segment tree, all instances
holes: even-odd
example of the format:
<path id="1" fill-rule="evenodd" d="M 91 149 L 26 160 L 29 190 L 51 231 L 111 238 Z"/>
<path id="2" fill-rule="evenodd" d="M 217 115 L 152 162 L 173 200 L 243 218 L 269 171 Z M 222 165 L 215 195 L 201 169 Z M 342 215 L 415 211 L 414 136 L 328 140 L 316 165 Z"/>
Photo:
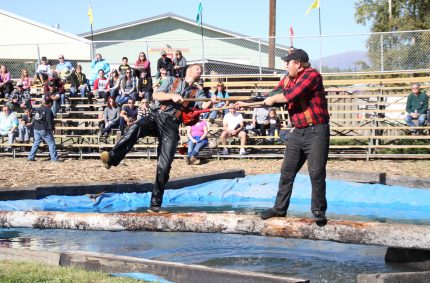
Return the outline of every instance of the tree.
<path id="1" fill-rule="evenodd" d="M 356 10 L 355 18 L 357 23 L 365 25 L 370 22 L 371 26 L 371 31 L 376 32 L 402 31 L 430 29 L 430 19 L 428 16 L 428 12 L 430 9 L 430 0 L 391 0 L 391 17 L 390 19 L 389 4 L 389 0 L 360 0 L 355 4 Z"/>
<path id="2" fill-rule="evenodd" d="M 356 4 L 356 22 L 363 25 L 370 24 L 372 32 L 397 32 L 399 33 L 379 34 L 371 35 L 367 42 L 368 51 L 368 55 L 374 69 L 381 70 L 407 70 L 429 68 L 430 60 L 430 33 L 416 30 L 430 29 L 430 17 L 427 16 L 430 9 L 430 0 L 391 0 L 391 16 L 390 18 L 389 4 L 390 0 L 359 0 Z M 399 31 L 415 31 L 401 33 Z M 381 46 L 383 51 L 383 56 L 381 53 Z"/>

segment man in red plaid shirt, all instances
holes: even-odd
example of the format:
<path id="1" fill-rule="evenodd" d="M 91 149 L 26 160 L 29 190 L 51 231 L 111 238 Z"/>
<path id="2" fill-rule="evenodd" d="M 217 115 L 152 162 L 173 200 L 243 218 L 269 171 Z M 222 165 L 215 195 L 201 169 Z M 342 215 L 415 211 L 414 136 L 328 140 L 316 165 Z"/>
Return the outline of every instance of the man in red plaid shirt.
<path id="1" fill-rule="evenodd" d="M 326 165 L 328 157 L 330 132 L 329 125 L 329 114 L 327 108 L 327 103 L 322 78 L 319 72 L 310 66 L 308 54 L 303 49 L 293 49 L 287 56 L 281 57 L 286 63 L 288 75 L 280 82 L 275 90 L 283 90 L 278 94 L 267 97 L 264 101 L 264 105 L 271 106 L 278 103 L 287 104 L 289 115 L 293 126 L 287 145 L 281 169 L 281 175 L 274 207 L 261 213 L 261 219 L 268 219 L 273 217 L 286 216 L 291 197 L 294 179 L 306 160 L 308 161 L 308 169 L 312 186 L 312 199 L 311 210 L 316 219 L 317 223 L 326 223 L 325 213 L 327 208 L 326 193 Z"/>

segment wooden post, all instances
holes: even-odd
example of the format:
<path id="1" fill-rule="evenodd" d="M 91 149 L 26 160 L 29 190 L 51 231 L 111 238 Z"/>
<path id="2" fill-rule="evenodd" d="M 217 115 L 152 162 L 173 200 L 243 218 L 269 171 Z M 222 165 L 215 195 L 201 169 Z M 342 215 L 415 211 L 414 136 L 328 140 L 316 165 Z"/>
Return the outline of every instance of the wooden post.
<path id="1" fill-rule="evenodd" d="M 276 33 L 276 0 L 270 0 L 269 22 L 269 35 L 268 56 L 268 67 L 272 69 L 276 68 L 275 67 L 275 54 L 276 49 L 275 45 L 276 37 L 275 39 Z"/>

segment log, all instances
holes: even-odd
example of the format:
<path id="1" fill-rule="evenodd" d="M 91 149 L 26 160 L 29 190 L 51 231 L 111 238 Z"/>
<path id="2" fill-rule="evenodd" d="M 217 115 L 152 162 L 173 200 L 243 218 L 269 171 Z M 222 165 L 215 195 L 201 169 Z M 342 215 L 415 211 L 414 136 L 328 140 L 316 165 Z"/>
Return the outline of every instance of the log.
<path id="1" fill-rule="evenodd" d="M 256 235 L 303 239 L 331 241 L 344 243 L 378 245 L 399 248 L 430 249 L 430 226 L 404 224 L 348 221 L 342 220 L 329 220 L 326 225 L 322 226 L 317 225 L 314 219 L 282 217 L 269 219 L 265 221 L 260 219 L 257 215 L 224 213 L 175 213 L 167 214 L 145 213 L 81 213 L 34 211 L 27 212 L 23 211 L 0 211 L 0 228 L 15 228 L 22 227 L 42 229 L 68 229 L 116 231 L 127 230 L 133 231 L 137 230 L 152 231 L 179 232 L 218 233 Z"/>

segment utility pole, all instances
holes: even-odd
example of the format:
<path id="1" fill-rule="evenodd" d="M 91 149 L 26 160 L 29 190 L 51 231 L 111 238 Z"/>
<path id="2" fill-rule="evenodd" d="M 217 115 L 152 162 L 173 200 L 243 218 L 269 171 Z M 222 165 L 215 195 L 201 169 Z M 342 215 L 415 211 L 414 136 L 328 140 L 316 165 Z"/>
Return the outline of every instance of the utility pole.
<path id="1" fill-rule="evenodd" d="M 276 0 L 270 0 L 269 24 L 269 36 L 268 57 L 268 67 L 274 69 L 275 67 L 275 51 L 276 21 Z"/>

